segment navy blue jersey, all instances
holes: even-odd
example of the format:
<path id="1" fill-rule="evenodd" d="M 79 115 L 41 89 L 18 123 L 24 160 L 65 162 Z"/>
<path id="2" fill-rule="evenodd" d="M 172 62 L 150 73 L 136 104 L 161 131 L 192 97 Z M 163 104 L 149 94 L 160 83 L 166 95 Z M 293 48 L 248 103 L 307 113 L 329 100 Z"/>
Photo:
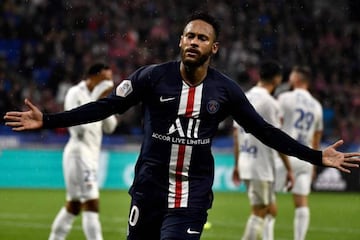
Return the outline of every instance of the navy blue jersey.
<path id="1" fill-rule="evenodd" d="M 278 129 L 267 123 L 253 108 L 238 85 L 234 81 L 210 67 L 206 77 L 198 86 L 189 86 L 182 80 L 180 72 L 180 62 L 174 61 L 167 63 L 142 67 L 135 72 L 120 84 L 109 97 L 88 104 L 67 112 L 44 115 L 44 128 L 63 127 L 97 121 L 115 113 L 123 113 L 132 106 L 141 102 L 143 107 L 144 125 L 144 139 L 135 170 L 135 178 L 129 193 L 133 195 L 146 195 L 146 200 L 152 200 L 161 206 L 169 208 L 210 208 L 212 199 L 212 186 L 214 175 L 214 161 L 211 151 L 211 143 L 220 122 L 230 115 L 246 130 L 268 145 L 283 153 L 320 165 L 322 157 L 321 152 L 309 148 L 300 144 Z"/>

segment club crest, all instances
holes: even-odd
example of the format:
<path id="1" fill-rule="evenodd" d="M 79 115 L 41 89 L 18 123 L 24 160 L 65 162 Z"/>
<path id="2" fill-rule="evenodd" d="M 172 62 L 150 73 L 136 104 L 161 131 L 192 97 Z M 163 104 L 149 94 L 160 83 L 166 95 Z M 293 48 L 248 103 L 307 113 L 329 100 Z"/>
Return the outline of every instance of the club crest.
<path id="1" fill-rule="evenodd" d="M 117 86 L 116 91 L 116 95 L 121 97 L 125 97 L 129 95 L 133 90 L 132 85 L 130 80 L 124 80 Z"/>
<path id="2" fill-rule="evenodd" d="M 210 100 L 207 104 L 207 110 L 210 114 L 214 114 L 215 113 L 219 110 L 220 104 L 215 100 Z"/>

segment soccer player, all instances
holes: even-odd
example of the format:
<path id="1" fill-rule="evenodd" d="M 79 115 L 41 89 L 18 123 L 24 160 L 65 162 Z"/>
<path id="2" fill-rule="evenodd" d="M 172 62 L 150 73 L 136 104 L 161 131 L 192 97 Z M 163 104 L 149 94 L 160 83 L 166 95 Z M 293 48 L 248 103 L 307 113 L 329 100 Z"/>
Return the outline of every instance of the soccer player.
<path id="1" fill-rule="evenodd" d="M 289 83 L 293 90 L 279 95 L 278 99 L 283 115 L 283 125 L 282 129 L 294 138 L 305 145 L 310 146 L 315 149 L 320 149 L 320 141 L 322 136 L 323 126 L 322 106 L 310 93 L 308 90 L 311 79 L 311 71 L 309 67 L 303 66 L 294 66 L 289 76 Z M 295 208 L 294 223 L 294 240 L 304 240 L 307 232 L 310 219 L 310 213 L 308 205 L 308 196 L 310 192 L 312 179 L 314 171 L 314 166 L 304 161 L 300 161 L 296 158 L 290 157 L 290 163 L 294 172 L 295 182 L 292 191 Z"/>
<path id="2" fill-rule="evenodd" d="M 234 121 L 234 152 L 235 164 L 233 174 L 233 180 L 235 184 L 240 183 L 240 177 L 245 183 L 251 207 L 251 214 L 248 219 L 242 239 L 247 240 L 265 239 L 270 240 L 274 240 L 274 227 L 277 211 L 274 184 L 275 176 L 275 154 L 279 154 L 261 142 L 252 135 L 247 133 Z M 282 81 L 282 69 L 279 63 L 272 61 L 265 61 L 260 66 L 259 72 L 260 78 L 258 83 L 246 93 L 246 96 L 259 114 L 267 121 L 277 128 L 281 126 L 281 119 L 279 106 L 276 100 L 271 94 Z M 287 178 L 290 188 L 293 183 L 293 176 L 287 155 L 280 154 L 281 157 L 287 170 Z"/>
<path id="3" fill-rule="evenodd" d="M 104 120 L 72 127 L 69 128 L 70 137 L 64 149 L 63 158 L 63 168 L 66 187 L 66 204 L 58 213 L 52 225 L 49 240 L 58 240 L 65 239 L 72 226 L 74 219 L 82 210 L 82 224 L 86 239 L 98 240 L 102 239 L 101 225 L 99 219 L 99 191 L 97 179 L 98 165 L 103 131 L 106 133 L 111 133 L 115 130 L 117 123 L 117 118 L 113 115 Z M 64 110 L 69 110 L 98 99 L 104 97 L 109 94 L 113 87 L 112 74 L 112 70 L 106 65 L 102 63 L 96 63 L 91 66 L 87 73 L 86 79 L 81 81 L 76 85 L 70 88 L 66 95 L 64 105 Z"/>
<path id="4" fill-rule="evenodd" d="M 141 67 L 120 83 L 108 97 L 99 100 L 62 113 L 48 114 L 43 113 L 26 98 L 25 103 L 31 110 L 24 112 L 13 111 L 5 114 L 6 125 L 12 127 L 14 131 L 71 126 L 100 120 L 115 113 L 123 113 L 132 106 L 141 102 L 144 116 L 144 138 L 135 169 L 134 181 L 130 189 L 131 203 L 128 224 L 128 240 L 141 239 L 176 239 L 199 240 L 207 217 L 207 210 L 211 207 L 213 199 L 212 185 L 214 178 L 214 160 L 211 150 L 211 143 L 220 122 L 230 115 L 247 131 L 253 134 L 271 147 L 288 155 L 292 155 L 319 165 L 333 167 L 349 173 L 349 167 L 358 167 L 360 153 L 341 153 L 335 149 L 343 143 L 341 140 L 321 151 L 314 150 L 297 142 L 279 129 L 272 126 L 259 116 L 249 102 L 238 84 L 209 65 L 212 56 L 218 52 L 219 46 L 218 38 L 220 26 L 214 18 L 206 13 L 194 13 L 187 22 L 179 41 L 181 60 Z"/>

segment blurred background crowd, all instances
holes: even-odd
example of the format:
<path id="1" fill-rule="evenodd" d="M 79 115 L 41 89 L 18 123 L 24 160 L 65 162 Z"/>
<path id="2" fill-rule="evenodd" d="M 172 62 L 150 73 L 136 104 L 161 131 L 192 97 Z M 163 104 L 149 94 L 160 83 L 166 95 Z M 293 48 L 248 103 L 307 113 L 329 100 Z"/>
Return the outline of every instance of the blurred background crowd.
<path id="1" fill-rule="evenodd" d="M 105 61 L 112 67 L 115 85 L 142 65 L 178 59 L 178 43 L 187 15 L 197 9 L 205 9 L 220 19 L 221 25 L 220 52 L 214 57 L 212 65 L 239 82 L 245 91 L 258 80 L 257 70 L 259 61 L 270 58 L 275 59 L 282 63 L 284 68 L 284 83 L 292 66 L 302 64 L 310 66 L 313 71 L 313 82 L 311 92 L 323 103 L 325 122 L 324 141 L 332 141 L 341 137 L 348 143 L 360 145 L 360 94 L 359 80 L 360 74 L 360 4 L 355 1 L 319 0 L 210 0 L 206 1 L 180 0 L 133 0 L 123 1 L 113 0 L 99 1 L 77 0 L 1 0 L 0 5 L 0 109 L 2 116 L 7 110 L 24 109 L 23 100 L 28 97 L 45 112 L 56 112 L 62 110 L 65 93 L 68 88 L 82 79 L 87 67 L 94 61 Z M 139 107 L 135 107 L 121 117 L 121 122 L 116 133 L 121 134 L 141 133 L 141 118 Z M 228 134 L 226 123 L 219 133 Z M 64 134 L 65 130 L 58 130 L 57 134 Z"/>

